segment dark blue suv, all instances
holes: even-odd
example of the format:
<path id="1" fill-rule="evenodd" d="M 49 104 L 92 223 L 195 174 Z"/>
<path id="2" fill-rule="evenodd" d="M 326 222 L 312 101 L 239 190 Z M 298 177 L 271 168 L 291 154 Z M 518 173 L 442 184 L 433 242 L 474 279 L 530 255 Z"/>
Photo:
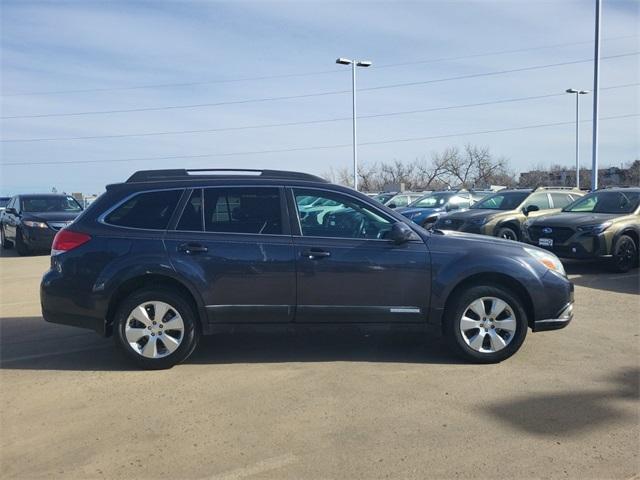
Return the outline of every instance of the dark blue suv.
<path id="1" fill-rule="evenodd" d="M 41 303 L 45 321 L 90 328 L 106 336 L 113 335 L 124 351 L 146 369 L 168 368 L 190 356 L 202 335 L 244 327 L 354 324 L 367 325 L 437 326 L 457 353 L 472 361 L 487 363 L 505 360 L 520 348 L 530 327 L 534 332 L 565 327 L 573 317 L 573 288 L 555 254 L 516 242 L 455 232 L 427 231 L 363 194 L 307 174 L 278 171 L 162 170 L 137 172 L 125 183 L 108 186 L 106 192 L 55 238 L 51 254 L 51 267 L 41 281 Z"/>

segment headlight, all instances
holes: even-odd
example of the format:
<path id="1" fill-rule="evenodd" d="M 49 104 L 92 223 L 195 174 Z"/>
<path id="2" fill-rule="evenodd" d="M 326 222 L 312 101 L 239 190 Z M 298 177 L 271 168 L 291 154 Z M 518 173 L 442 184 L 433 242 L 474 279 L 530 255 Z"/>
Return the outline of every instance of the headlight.
<path id="1" fill-rule="evenodd" d="M 566 277 L 566 273 L 562 264 L 560 260 L 554 255 L 548 252 L 543 251 L 535 249 L 527 248 L 523 248 L 526 252 L 548 268 L 561 274 Z"/>
<path id="2" fill-rule="evenodd" d="M 43 222 L 29 221 L 23 221 L 22 223 L 27 226 L 33 228 L 48 228 L 48 226 L 47 224 Z"/>
<path id="3" fill-rule="evenodd" d="M 488 216 L 483 218 L 475 218 L 470 221 L 471 224 L 476 225 L 482 225 L 486 224 L 489 220 Z"/>
<path id="4" fill-rule="evenodd" d="M 603 232 L 605 230 L 612 225 L 612 222 L 604 222 L 606 223 L 599 224 L 580 226 L 579 225 L 578 230 L 582 232 L 586 232 L 594 234 L 599 234 Z"/>

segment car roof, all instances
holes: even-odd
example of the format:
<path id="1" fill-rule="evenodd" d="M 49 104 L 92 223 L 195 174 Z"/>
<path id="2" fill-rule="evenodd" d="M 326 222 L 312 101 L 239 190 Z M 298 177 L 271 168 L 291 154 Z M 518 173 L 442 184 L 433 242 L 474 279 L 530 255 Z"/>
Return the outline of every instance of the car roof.
<path id="1" fill-rule="evenodd" d="M 627 192 L 640 193 L 640 187 L 604 187 L 606 188 L 599 189 L 594 192 L 590 192 L 593 193 L 602 192 L 606 191 L 621 192 L 625 193 Z"/>
<path id="2" fill-rule="evenodd" d="M 25 198 L 32 198 L 39 197 L 37 198 L 48 197 L 54 198 L 63 197 L 67 197 L 71 195 L 69 195 L 61 193 L 45 193 L 41 194 L 24 194 L 16 195 L 19 197 L 24 199 Z"/>
<path id="3" fill-rule="evenodd" d="M 274 179 L 283 180 L 300 180 L 321 183 L 328 183 L 328 181 L 320 177 L 306 173 L 290 171 L 261 169 L 166 169 L 164 170 L 146 170 L 138 171 L 129 177 L 126 183 L 140 183 L 164 181 L 205 180 L 238 179 L 253 181 L 270 180 Z"/>

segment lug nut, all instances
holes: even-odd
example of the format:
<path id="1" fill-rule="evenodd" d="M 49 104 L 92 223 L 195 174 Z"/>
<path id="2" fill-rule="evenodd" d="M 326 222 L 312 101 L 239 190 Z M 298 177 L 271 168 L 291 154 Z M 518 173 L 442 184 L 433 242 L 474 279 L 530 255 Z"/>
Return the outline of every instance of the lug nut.
<path id="1" fill-rule="evenodd" d="M 152 331 L 151 336 L 155 336 L 155 332 L 154 334 Z"/>
<path id="2" fill-rule="evenodd" d="M 147 327 L 149 331 L 150 330 L 153 328 L 150 326 Z"/>
<path id="3" fill-rule="evenodd" d="M 155 325 L 158 323 L 155 321 L 153 321 L 152 324 Z"/>

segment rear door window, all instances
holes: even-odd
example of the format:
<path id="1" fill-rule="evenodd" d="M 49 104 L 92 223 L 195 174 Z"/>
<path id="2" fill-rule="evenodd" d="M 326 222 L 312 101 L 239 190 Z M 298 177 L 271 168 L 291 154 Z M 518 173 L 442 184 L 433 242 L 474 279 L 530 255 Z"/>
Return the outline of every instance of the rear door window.
<path id="1" fill-rule="evenodd" d="M 203 223 L 204 217 L 202 209 L 203 204 L 202 199 L 202 189 L 197 189 L 192 192 L 188 201 L 184 208 L 180 219 L 176 228 L 176 230 L 183 231 L 203 231 Z"/>
<path id="2" fill-rule="evenodd" d="M 283 227 L 280 191 L 277 187 L 232 187 L 230 188 L 212 188 L 204 189 L 204 203 L 205 231 L 210 232 L 256 234 L 283 234 Z"/>
<path id="3" fill-rule="evenodd" d="M 153 230 L 165 230 L 182 193 L 182 190 L 165 190 L 163 191 L 145 192 L 134 196 L 122 204 L 110 213 L 104 219 L 105 223 L 122 227 Z"/>
<path id="4" fill-rule="evenodd" d="M 550 207 L 549 201 L 547 193 L 537 193 L 531 195 L 526 201 L 523 207 L 526 208 L 529 206 L 533 205 L 537 206 L 540 210 L 549 209 Z"/>
<path id="5" fill-rule="evenodd" d="M 569 194 L 559 193 L 550 193 L 554 208 L 563 208 L 571 203 L 573 199 Z"/>

